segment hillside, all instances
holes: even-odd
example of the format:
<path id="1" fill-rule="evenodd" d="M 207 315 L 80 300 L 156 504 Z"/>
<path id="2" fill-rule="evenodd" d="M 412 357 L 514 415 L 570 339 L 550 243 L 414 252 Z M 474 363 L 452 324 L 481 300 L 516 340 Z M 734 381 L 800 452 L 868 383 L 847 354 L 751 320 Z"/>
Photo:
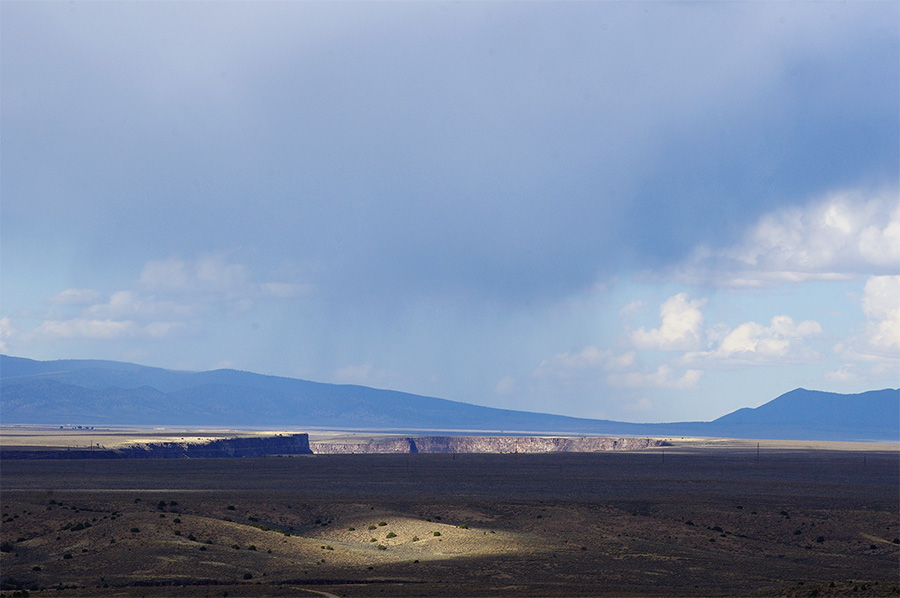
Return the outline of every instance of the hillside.
<path id="1" fill-rule="evenodd" d="M 4 424 L 206 426 L 241 428 L 321 428 L 411 431 L 438 430 L 495 433 L 522 433 L 625 436 L 694 436 L 815 440 L 868 440 L 895 441 L 900 439 L 900 390 L 889 389 L 851 395 L 796 389 L 754 409 L 741 409 L 711 422 L 640 424 L 587 419 L 492 408 L 401 392 L 354 385 L 329 384 L 230 370 L 183 372 L 110 361 L 86 360 L 39 361 L 0 355 L 0 421 Z"/>

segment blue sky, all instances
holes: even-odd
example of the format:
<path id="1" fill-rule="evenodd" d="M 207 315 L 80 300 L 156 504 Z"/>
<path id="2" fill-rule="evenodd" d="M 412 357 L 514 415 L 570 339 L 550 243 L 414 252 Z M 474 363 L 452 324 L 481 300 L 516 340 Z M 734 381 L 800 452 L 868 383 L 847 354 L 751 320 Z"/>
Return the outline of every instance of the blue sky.
<path id="1" fill-rule="evenodd" d="M 843 392 L 900 386 L 900 5 L 892 2 L 818 3 L 517 2 L 11 3 L 0 3 L 0 169 L 0 350 L 35 359 L 106 358 L 188 370 L 228 367 L 321 381 L 372 385 L 491 406 L 630 421 L 708 420 L 744 406 L 756 406 L 798 386 Z"/>

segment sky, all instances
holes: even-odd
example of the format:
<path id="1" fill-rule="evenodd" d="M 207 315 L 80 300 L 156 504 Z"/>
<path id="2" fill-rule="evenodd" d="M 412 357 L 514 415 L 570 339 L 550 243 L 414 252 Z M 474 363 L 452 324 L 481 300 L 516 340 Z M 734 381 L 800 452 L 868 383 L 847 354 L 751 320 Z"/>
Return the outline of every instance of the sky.
<path id="1" fill-rule="evenodd" d="M 755 407 L 797 387 L 847 393 L 900 386 L 900 8 L 896 2 L 106 2 L 6 2 L 0 11 L 0 353 L 37 359 L 98 358 L 185 370 L 231 368 L 325 382 L 362 384 L 495 407 L 637 422 L 710 420 L 742 407 Z"/>

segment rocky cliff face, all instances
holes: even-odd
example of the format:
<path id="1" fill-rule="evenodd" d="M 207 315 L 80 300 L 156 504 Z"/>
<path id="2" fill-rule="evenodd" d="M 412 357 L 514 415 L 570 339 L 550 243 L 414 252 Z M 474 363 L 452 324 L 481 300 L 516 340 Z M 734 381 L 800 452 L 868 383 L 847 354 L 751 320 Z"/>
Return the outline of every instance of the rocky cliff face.
<path id="1" fill-rule="evenodd" d="M 426 453 L 535 453 L 558 452 L 595 452 L 611 450 L 633 450 L 666 445 L 664 441 L 646 438 L 555 437 L 455 436 L 429 436 L 423 437 L 380 439 L 358 443 L 346 443 L 314 442 L 309 445 L 314 454 Z"/>
<path id="2" fill-rule="evenodd" d="M 164 458 L 220 458 L 253 457 L 269 455 L 281 455 L 312 454 L 307 433 L 297 434 L 219 439 L 203 443 L 184 443 L 172 442 L 139 444 L 116 449 L 40 450 L 0 450 L 0 459 L 104 459 L 137 458 L 159 459 Z"/>

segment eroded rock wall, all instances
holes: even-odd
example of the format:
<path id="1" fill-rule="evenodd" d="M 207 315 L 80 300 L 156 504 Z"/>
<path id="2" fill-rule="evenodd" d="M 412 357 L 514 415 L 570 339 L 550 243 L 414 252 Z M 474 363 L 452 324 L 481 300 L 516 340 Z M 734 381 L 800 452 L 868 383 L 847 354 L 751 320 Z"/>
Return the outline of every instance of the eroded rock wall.
<path id="1" fill-rule="evenodd" d="M 309 445 L 314 454 L 364 454 L 387 453 L 518 453 L 575 452 L 595 452 L 613 450 L 634 450 L 665 445 L 664 441 L 646 438 L 557 437 L 515 436 L 427 436 L 423 437 L 380 439 L 358 443 L 346 443 L 314 442 Z"/>
<path id="2" fill-rule="evenodd" d="M 175 442 L 139 444 L 116 449 L 38 450 L 0 450 L 0 459 L 104 459 L 137 458 L 157 459 L 172 458 L 220 458 L 253 457 L 269 455 L 283 455 L 312 454 L 307 433 L 282 435 L 226 438 L 202 443 L 181 443 Z"/>

